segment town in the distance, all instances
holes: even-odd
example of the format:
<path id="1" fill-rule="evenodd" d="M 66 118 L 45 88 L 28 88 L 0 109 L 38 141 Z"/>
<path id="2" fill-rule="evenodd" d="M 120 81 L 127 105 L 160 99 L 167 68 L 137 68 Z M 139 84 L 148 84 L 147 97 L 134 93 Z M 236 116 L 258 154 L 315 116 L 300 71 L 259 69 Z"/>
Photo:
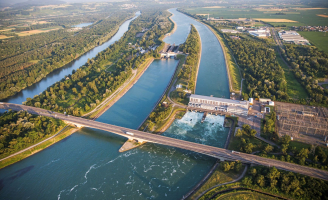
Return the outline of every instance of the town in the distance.
<path id="1" fill-rule="evenodd" d="M 6 0 L 0 2 L 0 199 L 86 199 L 145 200 L 151 199 L 194 200 L 313 199 L 324 200 L 328 197 L 328 2 L 324 0 L 226 0 L 52 0 Z"/>

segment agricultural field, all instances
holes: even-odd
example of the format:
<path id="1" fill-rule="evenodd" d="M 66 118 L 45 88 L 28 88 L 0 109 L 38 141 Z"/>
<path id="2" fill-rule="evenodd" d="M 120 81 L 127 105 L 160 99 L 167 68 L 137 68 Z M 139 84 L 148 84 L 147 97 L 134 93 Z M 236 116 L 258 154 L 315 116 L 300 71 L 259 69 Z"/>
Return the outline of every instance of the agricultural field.
<path id="1" fill-rule="evenodd" d="M 302 35 L 305 38 L 309 40 L 311 44 L 316 46 L 318 49 L 324 51 L 327 55 L 328 53 L 328 34 L 326 33 L 321 32 L 307 31 L 299 31 L 298 33 Z"/>
<path id="2" fill-rule="evenodd" d="M 268 21 L 268 23 L 280 23 L 278 24 L 271 24 L 274 25 L 299 26 L 307 25 L 318 26 L 323 26 L 328 24 L 328 18 L 323 16 L 328 14 L 328 8 L 300 8 L 290 7 L 283 9 L 270 8 L 269 6 L 259 6 L 257 7 L 247 7 L 249 8 L 241 7 L 237 8 L 225 7 L 202 7 L 186 9 L 187 12 L 191 14 L 210 14 L 210 17 L 229 19 L 248 18 L 267 20 L 269 19 L 274 21 Z M 284 21 L 278 21 L 278 19 L 282 20 Z"/>
<path id="3" fill-rule="evenodd" d="M 7 39 L 13 37 L 13 36 L 0 35 L 0 40 L 5 39 Z"/>
<path id="4" fill-rule="evenodd" d="M 36 34 L 48 32 L 50 31 L 62 29 L 62 27 L 60 26 L 54 26 L 56 27 L 52 27 L 40 29 L 27 31 L 17 32 L 16 34 L 19 36 L 27 36 Z"/>

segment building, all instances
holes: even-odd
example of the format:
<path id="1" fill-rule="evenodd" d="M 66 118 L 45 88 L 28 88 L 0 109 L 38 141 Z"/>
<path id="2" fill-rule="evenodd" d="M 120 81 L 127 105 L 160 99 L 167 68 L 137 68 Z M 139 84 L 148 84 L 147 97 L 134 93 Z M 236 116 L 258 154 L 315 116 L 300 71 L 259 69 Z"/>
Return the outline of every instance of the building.
<path id="1" fill-rule="evenodd" d="M 308 45 L 310 44 L 309 41 L 304 38 L 295 31 L 286 31 L 282 30 L 284 31 L 280 31 L 278 34 L 280 38 L 281 39 L 285 42 L 299 44 L 308 44 Z"/>
<path id="2" fill-rule="evenodd" d="M 268 28 L 260 28 L 262 29 L 258 29 L 248 30 L 248 33 L 254 36 L 259 37 L 267 37 L 271 36 L 270 31 Z"/>
<path id="3" fill-rule="evenodd" d="M 259 102 L 262 103 L 269 103 L 271 100 L 272 99 L 264 98 L 259 98 Z"/>
<path id="4" fill-rule="evenodd" d="M 189 102 L 188 107 L 193 108 L 199 108 L 211 111 L 218 111 L 227 112 L 232 114 L 248 116 L 249 102 L 247 101 L 243 101 L 227 99 L 214 97 L 213 97 L 191 94 Z"/>
<path id="5" fill-rule="evenodd" d="M 160 51 L 161 56 L 162 58 L 166 58 L 175 57 L 178 53 L 179 46 L 175 46 L 175 44 L 171 45 L 169 44 L 165 44 L 165 45 L 162 51 Z"/>
<path id="6" fill-rule="evenodd" d="M 224 33 L 240 33 L 240 32 L 234 29 L 222 29 L 220 30 Z"/>

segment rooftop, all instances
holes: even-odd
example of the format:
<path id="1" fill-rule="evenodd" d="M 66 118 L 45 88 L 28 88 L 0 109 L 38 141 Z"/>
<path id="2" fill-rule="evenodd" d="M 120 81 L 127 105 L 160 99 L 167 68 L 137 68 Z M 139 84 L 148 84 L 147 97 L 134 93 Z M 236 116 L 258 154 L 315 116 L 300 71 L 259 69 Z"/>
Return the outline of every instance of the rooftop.
<path id="1" fill-rule="evenodd" d="M 221 98 L 213 97 L 205 96 L 201 95 L 191 94 L 190 98 L 195 98 L 208 100 L 217 101 L 228 103 L 239 104 L 247 105 L 247 101 L 232 100 L 230 99 Z"/>

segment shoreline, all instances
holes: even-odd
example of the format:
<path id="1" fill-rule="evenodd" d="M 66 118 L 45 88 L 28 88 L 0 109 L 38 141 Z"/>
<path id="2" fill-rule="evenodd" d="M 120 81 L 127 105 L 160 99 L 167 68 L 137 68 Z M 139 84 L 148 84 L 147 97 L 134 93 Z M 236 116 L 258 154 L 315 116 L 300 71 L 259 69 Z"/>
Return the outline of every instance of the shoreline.
<path id="1" fill-rule="evenodd" d="M 19 151 L 4 158 L 0 159 L 0 169 L 2 169 L 13 164 L 25 159 L 39 152 L 44 150 L 50 146 L 66 138 L 74 133 L 79 130 L 79 128 L 75 128 L 68 125 L 67 125 L 52 136 L 38 143 Z M 64 129 L 69 128 L 68 131 Z M 26 154 L 26 151 L 30 151 L 28 152 Z M 46 144 L 44 143 L 49 142 Z"/>
<path id="2" fill-rule="evenodd" d="M 167 10 L 165 10 L 171 13 L 171 17 L 170 15 L 169 19 L 173 24 L 173 29 L 169 32 L 165 34 L 163 38 L 160 39 L 164 42 L 163 40 L 168 36 L 170 36 L 175 32 L 177 28 L 177 24 L 176 23 L 172 18 L 174 15 L 174 14 Z"/>
<path id="3" fill-rule="evenodd" d="M 195 77 L 195 84 L 194 95 L 196 90 L 197 84 L 198 75 L 199 71 L 200 65 L 202 54 L 202 42 L 201 37 L 197 29 L 196 28 L 200 41 L 199 40 L 200 44 L 200 51 L 199 56 L 197 69 Z"/>
<path id="4" fill-rule="evenodd" d="M 159 99 L 156 103 L 151 111 L 139 126 L 137 129 L 138 131 L 140 128 L 145 122 L 148 118 L 149 116 L 154 110 L 158 105 L 161 100 L 162 100 L 164 96 L 167 92 L 169 88 L 170 87 L 174 77 L 176 73 L 181 60 L 180 59 L 176 66 L 176 68 L 167 86 Z"/>
<path id="5" fill-rule="evenodd" d="M 105 112 L 112 106 L 122 97 L 126 94 L 141 77 L 148 68 L 153 62 L 155 59 L 156 58 L 152 58 L 146 63 L 141 63 L 146 65 L 139 73 L 138 71 L 134 78 L 130 80 L 128 84 L 124 87 L 123 87 L 121 91 L 118 92 L 118 94 L 114 95 L 111 100 L 104 105 L 100 108 L 99 109 L 95 116 L 90 118 L 93 120 L 97 119 L 99 117 Z M 96 110 L 95 112 L 97 112 Z"/>

